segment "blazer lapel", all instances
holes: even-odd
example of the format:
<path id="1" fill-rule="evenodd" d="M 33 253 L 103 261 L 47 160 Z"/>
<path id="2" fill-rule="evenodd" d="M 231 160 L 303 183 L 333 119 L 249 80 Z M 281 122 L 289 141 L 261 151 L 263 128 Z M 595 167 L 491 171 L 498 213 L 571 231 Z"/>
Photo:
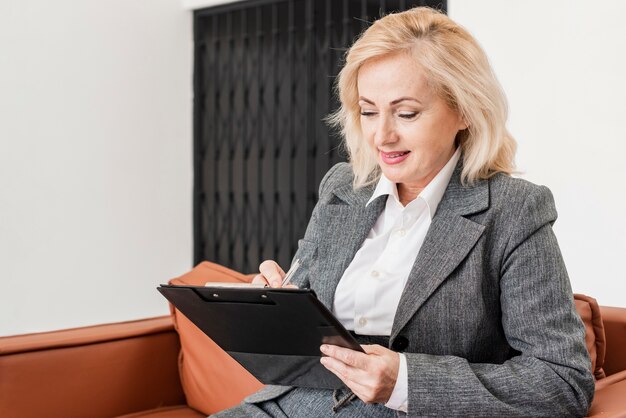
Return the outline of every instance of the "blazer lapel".
<path id="1" fill-rule="evenodd" d="M 315 289 L 319 300 L 328 307 L 332 307 L 336 288 L 344 272 L 369 233 L 385 206 L 387 196 L 382 196 L 376 199 L 367 206 L 365 205 L 373 193 L 374 187 L 365 187 L 353 192 L 351 184 L 334 191 L 336 203 L 324 206 L 319 218 L 325 220 L 324 235 L 333 238 L 323 240 L 319 249 L 323 260 L 325 277 L 322 288 Z"/>
<path id="2" fill-rule="evenodd" d="M 488 180 L 477 181 L 474 186 L 466 187 L 460 183 L 460 175 L 462 167 L 461 162 L 457 166 L 430 226 L 428 233 L 414 263 L 399 303 L 391 333 L 392 341 L 423 304 L 462 261 L 468 254 L 483 233 L 485 227 L 464 217 L 484 210 L 489 207 L 489 197 Z"/>

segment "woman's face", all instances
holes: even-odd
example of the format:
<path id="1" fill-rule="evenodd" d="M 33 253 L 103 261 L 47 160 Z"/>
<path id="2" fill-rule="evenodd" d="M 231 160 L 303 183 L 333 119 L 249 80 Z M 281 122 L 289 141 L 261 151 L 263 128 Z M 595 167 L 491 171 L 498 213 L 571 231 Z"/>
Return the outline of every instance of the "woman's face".
<path id="1" fill-rule="evenodd" d="M 359 104 L 361 109 L 361 126 L 364 137 L 376 153 L 378 163 L 386 177 L 391 181 L 410 188 L 423 188 L 430 182 L 451 157 L 455 150 L 455 138 L 458 131 L 467 128 L 462 118 L 431 90 L 423 73 L 408 53 L 398 53 L 377 58 L 366 62 L 360 69 L 358 75 Z"/>

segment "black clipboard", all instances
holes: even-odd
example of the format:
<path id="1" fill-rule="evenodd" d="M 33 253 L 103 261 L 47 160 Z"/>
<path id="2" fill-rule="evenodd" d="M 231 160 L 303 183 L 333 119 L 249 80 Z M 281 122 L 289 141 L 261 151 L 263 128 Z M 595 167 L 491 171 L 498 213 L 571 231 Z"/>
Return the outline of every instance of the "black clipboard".
<path id="1" fill-rule="evenodd" d="M 265 384 L 272 384 L 305 387 L 335 389 L 344 387 L 343 383 L 320 363 L 320 345 L 326 343 L 340 346 L 363 352 L 362 348 L 350 333 L 317 298 L 313 290 L 286 288 L 218 288 L 194 286 L 162 285 L 156 289 L 201 330 L 260 381 Z"/>

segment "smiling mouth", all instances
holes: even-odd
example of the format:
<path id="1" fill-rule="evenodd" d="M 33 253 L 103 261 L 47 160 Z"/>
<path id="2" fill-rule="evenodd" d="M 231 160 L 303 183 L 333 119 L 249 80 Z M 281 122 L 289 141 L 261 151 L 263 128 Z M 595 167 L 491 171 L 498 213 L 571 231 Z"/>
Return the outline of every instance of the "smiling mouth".
<path id="1" fill-rule="evenodd" d="M 380 152 L 387 158 L 395 158 L 403 156 L 409 153 L 411 151 L 392 152 L 387 153 L 382 151 Z"/>
<path id="2" fill-rule="evenodd" d="M 383 164 L 388 165 L 393 165 L 400 164 L 408 158 L 409 151 L 400 151 L 386 152 L 380 151 L 380 157 Z"/>

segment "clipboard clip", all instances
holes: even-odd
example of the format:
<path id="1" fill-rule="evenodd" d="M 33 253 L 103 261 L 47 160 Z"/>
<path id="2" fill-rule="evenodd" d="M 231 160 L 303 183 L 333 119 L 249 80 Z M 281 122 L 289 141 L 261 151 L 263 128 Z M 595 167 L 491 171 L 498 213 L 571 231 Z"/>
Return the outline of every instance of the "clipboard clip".
<path id="1" fill-rule="evenodd" d="M 248 303 L 255 304 L 276 305 L 276 302 L 272 300 L 265 290 L 265 288 L 254 288 L 250 289 L 242 288 L 210 288 L 194 288 L 193 290 L 202 301 L 213 303 Z"/>

